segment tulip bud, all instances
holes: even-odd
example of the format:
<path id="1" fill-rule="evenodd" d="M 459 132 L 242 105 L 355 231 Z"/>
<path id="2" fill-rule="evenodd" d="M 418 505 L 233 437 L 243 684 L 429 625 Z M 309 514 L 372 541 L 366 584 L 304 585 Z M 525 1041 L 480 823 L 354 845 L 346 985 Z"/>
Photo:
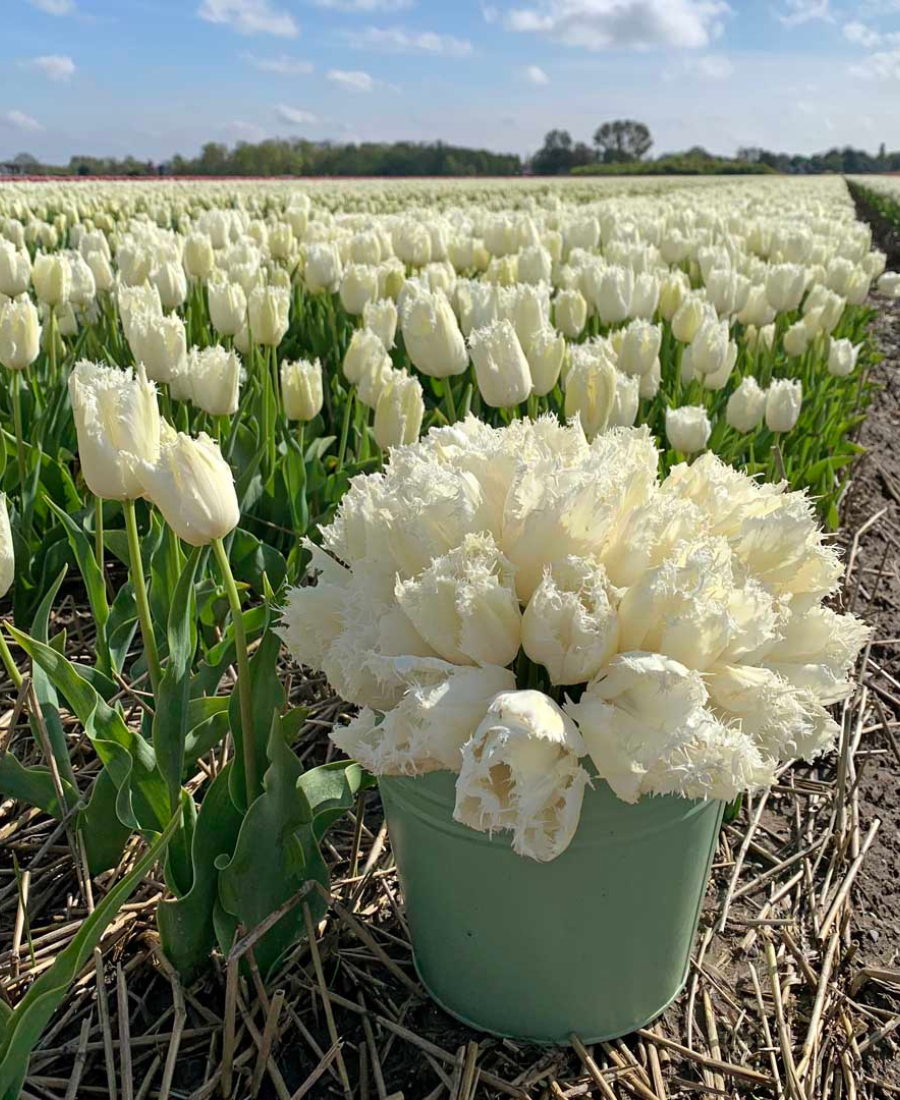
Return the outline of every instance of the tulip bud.
<path id="1" fill-rule="evenodd" d="M 603 271 L 597 289 L 595 305 L 601 322 L 606 325 L 619 323 L 627 319 L 630 313 L 634 284 L 634 275 L 632 269 L 616 266 L 610 266 Z"/>
<path id="2" fill-rule="evenodd" d="M 608 427 L 632 427 L 635 423 L 639 407 L 641 379 L 637 376 L 626 375 L 622 372 L 616 371 L 616 392 L 609 418 Z"/>
<path id="3" fill-rule="evenodd" d="M 770 304 L 766 294 L 766 286 L 758 285 L 752 285 L 750 289 L 743 307 L 737 314 L 737 319 L 744 325 L 754 324 L 759 329 L 773 322 L 776 312 Z"/>
<path id="4" fill-rule="evenodd" d="M 322 370 L 318 359 L 313 361 L 301 360 L 292 362 L 284 361 L 280 367 L 281 385 L 285 415 L 289 420 L 310 421 L 318 415 L 323 405 L 323 389 Z"/>
<path id="5" fill-rule="evenodd" d="M 252 291 L 248 300 L 248 315 L 250 331 L 253 341 L 264 346 L 277 347 L 288 330 L 289 324 L 290 294 L 287 290 L 269 285 L 257 287 Z"/>
<path id="6" fill-rule="evenodd" d="M 552 390 L 559 379 L 566 351 L 565 339 L 551 327 L 547 326 L 535 335 L 526 346 L 525 350 L 532 380 L 532 392 L 539 396 L 544 396 Z"/>
<path id="7" fill-rule="evenodd" d="M 57 336 L 62 337 L 78 335 L 79 327 L 78 320 L 70 301 L 56 309 L 55 318 L 55 328 Z M 43 328 L 43 345 L 48 348 L 51 337 L 51 328 L 49 324 L 50 307 L 41 302 L 41 320 L 49 322 Z"/>
<path id="8" fill-rule="evenodd" d="M 342 275 L 342 263 L 336 244 L 332 242 L 318 242 L 310 245 L 307 251 L 304 278 L 307 290 L 311 293 L 327 292 L 332 293 L 338 289 Z"/>
<path id="9" fill-rule="evenodd" d="M 659 391 L 661 383 L 661 363 L 657 356 L 650 370 L 639 378 L 639 399 L 652 401 L 656 396 Z"/>
<path id="10" fill-rule="evenodd" d="M 765 411 L 765 422 L 770 431 L 777 433 L 790 431 L 796 424 L 801 410 L 802 400 L 802 382 L 788 379 L 776 379 L 771 382 L 767 395 Z"/>
<path id="11" fill-rule="evenodd" d="M 156 462 L 159 452 L 161 426 L 155 386 L 148 381 L 143 365 L 136 372 L 80 360 L 69 375 L 68 386 L 78 441 L 78 453 L 83 476 L 90 490 L 98 497 L 118 501 L 136 499 L 144 494 L 143 486 L 135 466 L 135 461 Z"/>
<path id="12" fill-rule="evenodd" d="M 236 352 L 217 345 L 213 345 L 203 349 L 193 347 L 188 356 L 183 376 L 187 381 L 190 402 L 212 416 L 232 415 L 238 411 L 241 362 Z"/>
<path id="13" fill-rule="evenodd" d="M 185 240 L 183 256 L 183 263 L 185 270 L 190 277 L 203 281 L 208 279 L 215 267 L 215 255 L 210 237 L 206 233 L 194 233 L 189 235 Z"/>
<path id="14" fill-rule="evenodd" d="M 92 273 L 97 291 L 102 292 L 108 292 L 114 287 L 115 279 L 110 262 L 106 255 L 101 250 L 92 250 L 87 253 L 85 260 Z"/>
<path id="15" fill-rule="evenodd" d="M 203 546 L 230 533 L 240 521 L 240 512 L 231 469 L 222 456 L 218 444 L 203 432 L 195 439 L 181 432 L 162 439 L 156 461 L 140 460 L 134 465 L 145 494 L 159 509 L 166 521 L 178 537 L 193 546 Z"/>
<path id="16" fill-rule="evenodd" d="M 900 298 L 900 272 L 890 271 L 884 273 L 878 278 L 877 287 L 879 292 L 890 298 Z"/>
<path id="17" fill-rule="evenodd" d="M 395 256 L 378 265 L 379 290 L 378 298 L 390 298 L 396 302 L 406 280 L 405 267 Z"/>
<path id="18" fill-rule="evenodd" d="M 35 258 L 32 268 L 32 279 L 37 297 L 43 302 L 52 307 L 64 304 L 68 299 L 71 286 L 71 276 L 69 263 L 66 257 L 60 254 L 39 253 Z"/>
<path id="19" fill-rule="evenodd" d="M 356 329 L 353 334 L 343 360 L 343 373 L 348 382 L 354 385 L 358 385 L 363 376 L 374 367 L 380 367 L 384 364 L 391 365 L 390 360 L 381 341 L 374 332 L 368 329 Z"/>
<path id="20" fill-rule="evenodd" d="M 187 297 L 187 278 L 182 264 L 174 260 L 166 260 L 152 269 L 150 276 L 150 282 L 159 290 L 160 300 L 164 310 L 174 310 L 183 304 Z"/>
<path id="21" fill-rule="evenodd" d="M 862 343 L 854 346 L 849 339 L 844 338 L 830 341 L 828 361 L 828 373 L 835 377 L 845 377 L 851 374 L 855 368 L 858 356 L 862 347 Z"/>
<path id="22" fill-rule="evenodd" d="M 677 408 L 667 408 L 665 416 L 665 429 L 668 442 L 673 449 L 684 454 L 692 454 L 702 450 L 707 446 L 711 432 L 711 425 L 705 409 L 701 406 L 684 406 Z"/>
<path id="23" fill-rule="evenodd" d="M 583 431 L 589 440 L 606 430 L 616 401 L 618 372 L 607 356 L 586 347 L 573 349 L 573 360 L 565 380 L 565 415 L 568 420 L 578 417 Z"/>
<path id="24" fill-rule="evenodd" d="M 0 494 L 0 600 L 4 597 L 12 586 L 15 575 L 15 565 L 14 548 L 5 492 Z"/>
<path id="25" fill-rule="evenodd" d="M 807 325 L 804 321 L 798 321 L 789 327 L 784 334 L 783 339 L 784 349 L 788 356 L 799 357 L 805 354 L 809 343 L 810 335 Z"/>
<path id="26" fill-rule="evenodd" d="M 775 340 L 775 327 L 774 322 L 761 327 L 758 331 L 758 335 L 757 340 L 758 346 L 763 348 L 769 352 L 773 351 Z"/>
<path id="27" fill-rule="evenodd" d="M 615 591 L 609 583 L 604 567 L 593 559 L 570 556 L 545 568 L 543 579 L 533 593 L 523 614 L 522 627 L 522 647 L 529 658 L 547 669 L 552 685 L 580 684 L 591 680 L 616 652 L 618 637 Z"/>
<path id="28" fill-rule="evenodd" d="M 29 253 L 24 249 L 18 249 L 10 242 L 0 238 L 0 293 L 10 298 L 14 298 L 27 292 L 30 285 L 32 268 Z"/>
<path id="29" fill-rule="evenodd" d="M 31 300 L 24 295 L 0 305 L 0 364 L 11 370 L 24 370 L 36 360 L 40 352 L 41 330 L 37 309 Z"/>
<path id="30" fill-rule="evenodd" d="M 529 365 L 513 325 L 509 320 L 502 320 L 474 331 L 468 339 L 477 381 L 482 398 L 487 405 L 497 408 L 512 407 L 526 400 L 533 389 Z"/>
<path id="31" fill-rule="evenodd" d="M 424 640 L 444 659 L 457 664 L 506 666 L 516 657 L 521 643 L 521 615 L 515 587 L 514 567 L 498 548 L 491 533 L 466 533 L 459 547 L 437 557 L 413 579 L 396 581 L 395 594 L 398 603 Z"/>
<path id="32" fill-rule="evenodd" d="M 383 450 L 415 442 L 418 438 L 424 414 L 424 403 L 422 387 L 419 382 L 405 371 L 393 371 L 390 379 L 382 390 L 375 407 L 374 430 L 375 439 Z"/>
<path id="33" fill-rule="evenodd" d="M 789 312 L 798 309 L 805 290 L 805 268 L 795 264 L 782 264 L 771 266 L 766 276 L 765 287 L 766 296 L 771 307 L 779 312 Z"/>
<path id="34" fill-rule="evenodd" d="M 747 376 L 729 397 L 726 408 L 726 420 L 729 426 L 742 433 L 750 432 L 757 428 L 761 422 L 765 411 L 766 401 L 766 393 L 761 389 L 753 376 Z"/>
<path id="35" fill-rule="evenodd" d="M 687 295 L 690 288 L 689 283 L 681 270 L 670 273 L 661 283 L 659 295 L 658 308 L 661 315 L 665 320 L 672 322 L 675 314 Z"/>
<path id="36" fill-rule="evenodd" d="M 245 324 L 247 316 L 247 300 L 243 289 L 240 284 L 217 280 L 209 283 L 207 290 L 210 319 L 213 326 L 220 335 L 235 336 Z"/>
<path id="37" fill-rule="evenodd" d="M 290 263 L 295 252 L 295 244 L 294 231 L 290 223 L 279 223 L 271 227 L 268 236 L 269 253 L 272 258 L 280 261 Z"/>
<path id="38" fill-rule="evenodd" d="M 848 304 L 858 306 L 863 304 L 868 296 L 871 284 L 871 280 L 861 268 L 856 268 L 848 280 L 845 295 Z"/>
<path id="39" fill-rule="evenodd" d="M 518 258 L 518 271 L 520 282 L 527 284 L 536 285 L 549 282 L 552 271 L 552 258 L 548 250 L 540 245 L 533 245 L 521 251 Z"/>
<path id="40" fill-rule="evenodd" d="M 554 303 L 554 317 L 556 326 L 568 339 L 576 339 L 584 329 L 587 317 L 587 302 L 579 290 L 575 289 L 558 291 Z"/>
<path id="41" fill-rule="evenodd" d="M 655 274 L 648 272 L 643 272 L 636 277 L 631 304 L 631 317 L 651 321 L 657 309 L 660 293 L 660 281 Z"/>
<path id="42" fill-rule="evenodd" d="M 340 285 L 340 300 L 347 313 L 355 316 L 363 313 L 366 305 L 378 298 L 378 272 L 376 267 L 357 264 L 350 264 L 345 268 Z"/>
<path id="43" fill-rule="evenodd" d="M 629 375 L 642 376 L 650 371 L 659 354 L 662 334 L 659 326 L 651 324 L 647 321 L 638 319 L 633 321 L 624 329 L 618 355 L 617 364 L 618 369 Z"/>
<path id="44" fill-rule="evenodd" d="M 469 366 L 469 358 L 465 342 L 449 302 L 443 293 L 423 291 L 405 303 L 402 311 L 401 326 L 405 346 L 411 361 L 422 373 L 439 378 L 464 373 Z"/>
<path id="45" fill-rule="evenodd" d="M 687 344 L 691 343 L 705 318 L 710 307 L 698 297 L 694 295 L 685 297 L 673 315 L 671 323 L 673 335 L 679 342 Z"/>
<path id="46" fill-rule="evenodd" d="M 183 321 L 175 314 L 160 316 L 144 312 L 131 320 L 129 342 L 136 362 L 144 365 L 149 379 L 154 382 L 165 383 L 171 382 L 184 368 L 187 354 L 185 329 Z"/>
<path id="47" fill-rule="evenodd" d="M 366 360 L 361 374 L 356 383 L 358 400 L 367 407 L 375 410 L 381 395 L 396 373 L 392 366 L 390 357 L 384 352 L 381 356 L 373 355 Z M 380 348 L 380 341 L 375 340 Z"/>
<path id="48" fill-rule="evenodd" d="M 398 312 L 395 303 L 390 299 L 378 299 L 366 303 L 363 309 L 363 320 L 366 328 L 376 333 L 386 350 L 394 348 L 398 317 Z"/>
<path id="49" fill-rule="evenodd" d="M 567 848 L 576 832 L 588 775 L 577 761 L 586 749 L 577 728 L 552 699 L 536 690 L 499 693 L 493 700 L 484 719 L 462 749 L 462 763 L 456 785 L 454 819 L 479 831 L 512 830 L 512 850 L 540 861 L 553 860 Z M 505 776 L 503 784 L 496 783 L 497 774 Z"/>

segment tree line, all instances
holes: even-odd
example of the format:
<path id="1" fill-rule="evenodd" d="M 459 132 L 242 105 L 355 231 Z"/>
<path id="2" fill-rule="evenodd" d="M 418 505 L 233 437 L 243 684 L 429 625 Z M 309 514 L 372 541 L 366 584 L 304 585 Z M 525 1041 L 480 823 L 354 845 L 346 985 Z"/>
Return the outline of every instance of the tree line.
<path id="1" fill-rule="evenodd" d="M 596 129 L 591 144 L 574 140 L 569 131 L 557 128 L 547 132 L 542 146 L 529 158 L 437 142 L 350 143 L 314 142 L 304 139 L 268 139 L 255 143 L 242 141 L 233 146 L 208 141 L 194 158 L 177 154 L 163 164 L 135 159 L 76 155 L 64 166 L 45 165 L 26 153 L 15 158 L 10 164 L 22 173 L 89 176 L 198 176 L 453 177 L 591 174 L 630 174 L 643 175 L 744 173 L 773 171 L 791 174 L 839 173 L 844 174 L 900 171 L 900 151 L 888 152 L 883 142 L 876 155 L 848 146 L 810 155 L 779 153 L 756 147 L 739 148 L 734 157 L 717 157 L 699 145 L 680 152 L 648 157 L 654 141 L 648 127 L 640 121 L 625 119 L 605 122 Z"/>

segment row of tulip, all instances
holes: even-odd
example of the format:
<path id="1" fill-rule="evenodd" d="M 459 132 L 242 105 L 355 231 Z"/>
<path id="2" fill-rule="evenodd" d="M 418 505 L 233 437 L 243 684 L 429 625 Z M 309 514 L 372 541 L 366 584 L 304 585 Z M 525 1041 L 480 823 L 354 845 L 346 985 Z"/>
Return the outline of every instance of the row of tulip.
<path id="1" fill-rule="evenodd" d="M 803 498 L 728 480 L 724 463 L 813 492 L 820 515 L 831 524 L 856 446 L 851 438 L 869 399 L 866 297 L 873 286 L 896 289 L 839 181 L 748 181 L 671 187 L 572 183 L 310 187 L 177 184 L 8 187 L 0 195 L 0 404 L 6 423 L 0 457 L 0 592 L 13 591 L 13 625 L 0 634 L 0 655 L 14 684 L 24 685 L 13 649 L 30 657 L 45 766 L 27 768 L 10 752 L 0 762 L 0 791 L 62 817 L 73 813 L 93 873 L 117 865 L 131 836 L 165 837 L 169 899 L 159 908 L 160 937 L 173 962 L 186 973 L 286 901 L 308 877 L 329 877 L 317 846 L 325 828 L 369 779 L 355 763 L 304 771 L 291 749 L 305 712 L 288 707 L 275 669 L 281 644 L 272 622 L 291 585 L 283 629 L 293 653 L 366 710 L 334 740 L 375 772 L 464 766 L 468 738 L 509 711 L 524 742 L 558 726 L 553 769 L 564 786 L 539 803 L 525 788 L 491 814 L 484 761 L 507 750 L 481 743 L 468 765 L 480 801 L 459 804 L 467 824 L 513 829 L 519 850 L 546 860 L 567 844 L 586 774 L 573 751 L 593 739 L 592 762 L 623 798 L 665 789 L 724 798 L 765 781 L 779 759 L 828 747 L 834 727 L 821 707 L 839 697 L 863 628 L 818 608 L 838 576 Z M 70 568 L 77 567 L 96 624 L 95 667 L 67 659 L 49 632 L 53 605 Z M 672 688 L 691 741 L 659 751 L 670 720 L 639 718 L 632 756 L 615 748 L 622 714 L 662 683 Z M 64 733 L 62 707 L 79 717 L 103 767 L 83 790 Z M 298 910 L 275 924 L 254 950 L 265 973 L 304 932 Z M 662 594 L 683 601 L 700 584 L 710 589 L 673 641 Z M 122 677 L 145 696 L 138 730 L 127 723 L 119 696 Z M 0 1056 L 28 1041 L 7 1028 Z M 296 588 L 311 559 L 320 583 Z M 748 693 L 773 712 L 760 718 L 748 704 Z M 562 686 L 582 700 L 563 713 Z M 698 678 L 715 669 L 719 696 Z M 542 698 L 508 701 L 518 688 Z M 235 692 L 219 695 L 237 668 Z"/>

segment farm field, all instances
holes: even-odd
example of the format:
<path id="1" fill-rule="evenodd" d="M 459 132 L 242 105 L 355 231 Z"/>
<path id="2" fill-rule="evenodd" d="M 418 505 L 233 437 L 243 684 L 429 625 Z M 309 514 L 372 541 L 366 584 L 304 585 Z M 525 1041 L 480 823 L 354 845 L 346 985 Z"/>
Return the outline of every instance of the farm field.
<path id="1" fill-rule="evenodd" d="M 898 507 L 900 503 L 900 181 L 888 176 L 771 177 L 368 181 L 30 181 L 0 185 L 0 658 L 1 1097 L 457 1097 L 892 1096 L 898 1092 L 900 828 Z M 545 1045 L 466 1026 L 430 1000 L 386 818 L 392 790 L 450 779 L 452 823 L 537 871 L 572 857 L 599 789 L 614 806 L 715 803 L 722 814 L 684 987 L 660 1017 L 609 1041 Z M 620 946 L 639 964 L 659 946 L 635 941 Z"/>

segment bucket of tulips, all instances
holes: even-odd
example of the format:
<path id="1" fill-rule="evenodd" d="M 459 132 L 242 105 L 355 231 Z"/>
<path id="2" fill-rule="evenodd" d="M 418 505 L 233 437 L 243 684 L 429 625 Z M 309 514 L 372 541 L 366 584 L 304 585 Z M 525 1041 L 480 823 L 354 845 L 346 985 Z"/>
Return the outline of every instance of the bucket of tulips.
<path id="1" fill-rule="evenodd" d="M 838 730 L 826 708 L 849 693 L 848 672 L 866 636 L 862 623 L 827 606 L 843 571 L 803 494 L 753 480 L 707 453 L 659 478 L 657 446 L 646 429 L 614 429 L 588 442 L 580 426 L 545 418 L 493 428 L 471 418 L 392 451 L 384 471 L 356 478 L 312 555 L 310 582 L 289 593 L 281 629 L 297 660 L 326 674 L 333 688 L 360 711 L 331 734 L 337 746 L 378 776 L 419 975 L 434 999 L 457 1018 L 488 1032 L 537 1041 L 603 1040 L 647 1024 L 683 987 L 724 807 L 742 793 L 770 786 L 783 763 L 828 751 Z"/>

